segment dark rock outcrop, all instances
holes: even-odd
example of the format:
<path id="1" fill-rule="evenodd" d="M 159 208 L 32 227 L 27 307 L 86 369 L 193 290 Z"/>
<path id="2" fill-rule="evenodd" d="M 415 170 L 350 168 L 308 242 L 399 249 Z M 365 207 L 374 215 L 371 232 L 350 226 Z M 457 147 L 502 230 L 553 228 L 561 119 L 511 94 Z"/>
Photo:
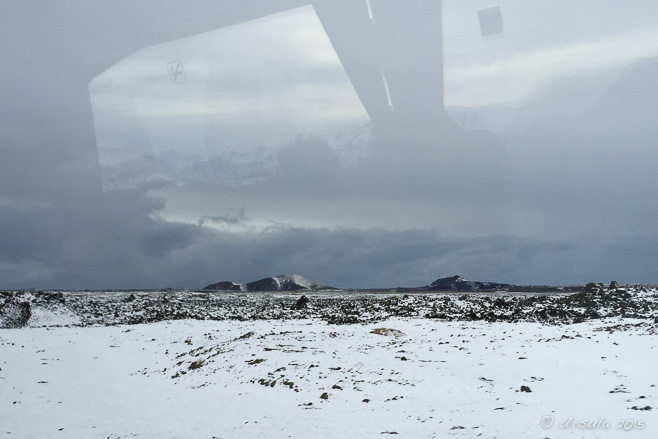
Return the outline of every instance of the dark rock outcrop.
<path id="1" fill-rule="evenodd" d="M 307 308 L 307 307 L 309 300 L 304 294 L 303 296 L 299 298 L 295 304 L 294 309 L 301 310 Z"/>
<path id="2" fill-rule="evenodd" d="M 223 281 L 217 283 L 206 286 L 204 289 L 209 290 L 234 290 L 243 291 L 244 289 L 242 284 L 237 284 L 233 282 L 229 281 Z"/>
<path id="3" fill-rule="evenodd" d="M 429 285 L 422 288 L 430 290 L 469 291 L 489 291 L 506 290 L 512 285 L 491 282 L 469 281 L 458 275 L 447 277 L 438 279 Z"/>
<path id="4" fill-rule="evenodd" d="M 21 328 L 26 326 L 32 314 L 31 311 L 31 306 L 29 302 L 19 301 L 9 301 L 0 305 L 0 328 Z"/>

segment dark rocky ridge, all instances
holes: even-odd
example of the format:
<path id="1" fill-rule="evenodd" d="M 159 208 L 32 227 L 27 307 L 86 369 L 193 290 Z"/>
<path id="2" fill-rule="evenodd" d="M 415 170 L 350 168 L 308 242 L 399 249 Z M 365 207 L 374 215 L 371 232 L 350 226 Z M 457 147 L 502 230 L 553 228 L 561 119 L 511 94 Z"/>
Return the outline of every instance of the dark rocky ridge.
<path id="1" fill-rule="evenodd" d="M 409 292 L 418 291 L 450 291 L 473 292 L 494 292 L 498 291 L 519 292 L 575 292 L 584 290 L 582 286 L 563 287 L 547 286 L 522 286 L 493 282 L 471 281 L 464 279 L 460 274 L 448 277 L 440 278 L 428 285 L 421 287 L 413 287 L 401 289 Z M 285 291 L 316 290 L 337 289 L 311 281 L 299 275 L 291 274 L 265 278 L 244 284 L 237 283 L 230 281 L 224 281 L 205 286 L 203 290 L 224 291 Z"/>
<path id="2" fill-rule="evenodd" d="M 546 293 L 472 292 L 466 295 L 460 292 L 410 291 L 337 290 L 311 291 L 303 290 L 306 300 L 297 292 L 188 291 L 184 290 L 107 292 L 30 292 L 16 291 L 0 292 L 0 328 L 31 326 L 73 325 L 77 326 L 131 324 L 184 319 L 215 320 L 257 320 L 320 319 L 332 324 L 344 324 L 378 322 L 393 317 L 437 319 L 448 321 L 535 322 L 550 324 L 569 324 L 591 320 L 617 317 L 642 319 L 652 333 L 658 332 L 658 288 L 639 285 L 611 288 L 592 282 L 585 290 L 575 293 L 560 292 Z"/>
<path id="3" fill-rule="evenodd" d="M 275 277 L 270 277 L 251 282 L 244 284 L 240 284 L 229 281 L 224 281 L 209 285 L 203 288 L 205 290 L 244 291 L 288 291 L 311 290 L 317 290 L 336 289 L 336 288 L 324 285 L 307 279 L 299 275 L 291 274 L 289 275 L 282 275 Z"/>
<path id="4" fill-rule="evenodd" d="M 244 284 L 238 284 L 234 282 L 230 281 L 222 281 L 217 283 L 209 285 L 203 288 L 205 290 L 213 290 L 234 291 L 246 291 Z"/>
<path id="5" fill-rule="evenodd" d="M 462 291 L 487 291 L 508 290 L 513 285 L 489 282 L 469 281 L 458 275 L 442 278 L 436 280 L 431 284 L 420 288 L 430 290 L 439 290 Z"/>

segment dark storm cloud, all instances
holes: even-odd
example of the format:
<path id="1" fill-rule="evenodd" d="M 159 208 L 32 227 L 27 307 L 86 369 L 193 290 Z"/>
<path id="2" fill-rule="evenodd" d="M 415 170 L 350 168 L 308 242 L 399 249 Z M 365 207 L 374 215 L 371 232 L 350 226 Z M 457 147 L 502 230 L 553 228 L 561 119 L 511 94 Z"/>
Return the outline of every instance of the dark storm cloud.
<path id="1" fill-rule="evenodd" d="M 11 234 L 2 233 L 0 267 L 5 288 L 31 287 L 52 288 L 139 288 L 176 286 L 199 287 L 220 280 L 248 281 L 274 274 L 300 272 L 312 279 L 342 287 L 423 286 L 441 276 L 455 273 L 492 276 L 500 280 L 529 281 L 545 275 L 542 261 L 548 254 L 558 258 L 573 249 L 564 243 L 541 242 L 505 236 L 465 239 L 446 238 L 434 231 L 418 230 L 387 231 L 376 229 L 320 229 L 272 227 L 261 232 L 221 232 L 204 227 L 149 219 L 147 213 L 157 207 L 157 203 L 134 194 L 119 196 L 105 194 L 95 205 L 92 200 L 44 208 L 34 208 L 27 212 L 4 207 L 0 212 L 0 218 Z"/>
<path id="2" fill-rule="evenodd" d="M 62 197 L 58 200 L 53 200 L 49 206 L 16 207 L 9 204 L 0 207 L 0 263 L 3 287 L 17 287 L 29 285 L 42 287 L 53 286 L 81 288 L 96 285 L 127 285 L 133 283 L 144 285 L 157 280 L 158 264 L 169 258 L 172 251 L 189 246 L 200 231 L 196 227 L 169 223 L 150 219 L 149 214 L 161 204 L 153 199 L 146 198 L 135 192 L 80 194 L 74 197 Z M 33 273 L 28 267 L 50 267 L 45 273 Z"/>
<path id="3" fill-rule="evenodd" d="M 273 226 L 261 231 L 245 232 L 224 232 L 201 226 L 169 222 L 150 218 L 161 203 L 136 192 L 115 192 L 46 207 L 1 207 L 0 222 L 3 226 L 0 242 L 0 277 L 5 288 L 102 288 L 199 287 L 221 280 L 244 282 L 271 275 L 296 272 L 318 281 L 341 287 L 372 287 L 421 286 L 446 275 L 461 274 L 468 278 L 517 283 L 579 283 L 613 277 L 622 282 L 630 277 L 648 281 L 656 241 L 637 236 L 627 241 L 610 244 L 598 241 L 533 239 L 505 235 L 465 238 L 450 237 L 433 230 L 332 229 Z"/>

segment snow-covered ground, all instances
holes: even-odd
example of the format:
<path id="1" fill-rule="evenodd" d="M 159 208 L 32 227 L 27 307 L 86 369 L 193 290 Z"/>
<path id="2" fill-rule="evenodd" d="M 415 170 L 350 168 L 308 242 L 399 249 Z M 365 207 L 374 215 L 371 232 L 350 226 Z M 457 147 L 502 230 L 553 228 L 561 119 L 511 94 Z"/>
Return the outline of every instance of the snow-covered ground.
<path id="1" fill-rule="evenodd" d="M 0 330 L 0 438 L 378 438 L 393 435 L 412 438 L 472 437 L 493 438 L 654 438 L 658 436 L 658 325 L 652 321 L 611 318 L 568 325 L 548 325 L 532 322 L 449 321 L 400 317 L 365 324 L 333 325 L 315 318 L 290 320 L 216 321 L 182 320 L 122 326 L 43 327 Z"/>

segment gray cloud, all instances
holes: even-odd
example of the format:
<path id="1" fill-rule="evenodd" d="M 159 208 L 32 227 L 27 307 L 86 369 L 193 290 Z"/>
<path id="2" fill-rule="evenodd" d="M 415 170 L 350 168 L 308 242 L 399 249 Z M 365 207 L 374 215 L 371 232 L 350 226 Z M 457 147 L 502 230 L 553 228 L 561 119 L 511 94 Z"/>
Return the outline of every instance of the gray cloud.
<path id="1" fill-rule="evenodd" d="M 592 265 L 601 262 L 588 260 L 587 243 L 564 240 L 552 241 L 501 235 L 467 238 L 448 237 L 436 231 L 415 229 L 390 231 L 380 229 L 272 227 L 256 232 L 225 232 L 206 227 L 152 219 L 150 215 L 160 206 L 160 202 L 133 192 L 113 192 L 47 207 L 15 208 L 4 206 L 0 209 L 0 224 L 4 225 L 0 246 L 0 272 L 5 288 L 34 287 L 49 288 L 138 288 L 176 286 L 198 287 L 224 279 L 243 282 L 274 274 L 298 272 L 316 280 L 344 287 L 420 286 L 446 274 L 459 273 L 469 277 L 519 283 L 584 282 L 592 276 L 604 277 L 607 273 Z M 601 247 L 601 243 L 592 243 L 592 247 Z"/>

